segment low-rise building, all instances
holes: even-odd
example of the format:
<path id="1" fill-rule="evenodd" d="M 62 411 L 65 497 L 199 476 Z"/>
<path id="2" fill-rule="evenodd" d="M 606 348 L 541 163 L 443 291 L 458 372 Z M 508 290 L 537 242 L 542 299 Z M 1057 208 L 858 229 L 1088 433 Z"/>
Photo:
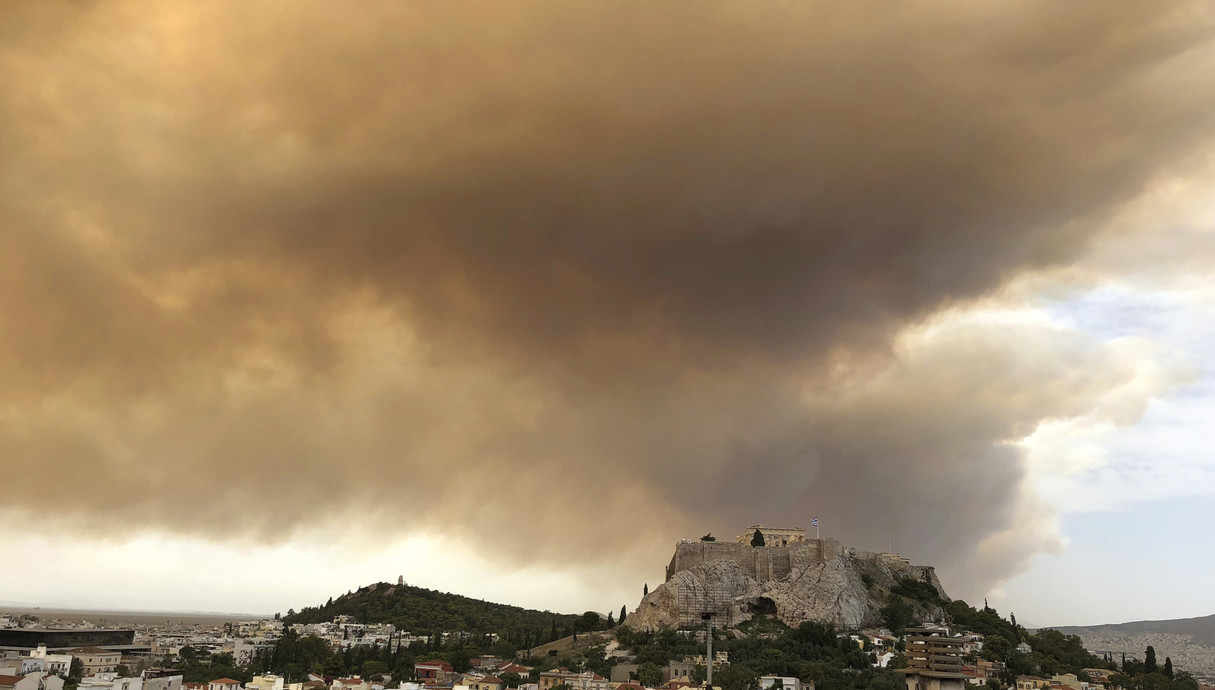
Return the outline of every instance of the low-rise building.
<path id="1" fill-rule="evenodd" d="M 663 678 L 667 681 L 674 681 L 682 679 L 686 679 L 690 680 L 697 665 L 689 661 L 670 661 L 663 671 Z"/>
<path id="2" fill-rule="evenodd" d="M 77 690 L 144 690 L 146 681 L 141 677 L 121 677 L 112 672 L 103 673 L 83 678 L 78 685 Z M 177 689 L 180 690 L 180 682 Z"/>
<path id="3" fill-rule="evenodd" d="M 627 683 L 631 680 L 635 679 L 636 675 L 640 668 L 640 665 L 635 663 L 620 663 L 613 666 L 611 670 L 611 682 L 616 683 Z"/>
<path id="4" fill-rule="evenodd" d="M 282 676 L 268 674 L 266 675 L 254 676 L 251 680 L 245 687 L 249 690 L 284 690 L 285 680 Z"/>
<path id="5" fill-rule="evenodd" d="M 181 671 L 177 669 L 159 668 L 148 668 L 141 673 L 142 683 L 142 690 L 182 690 L 183 684 L 183 676 Z"/>
<path id="6" fill-rule="evenodd" d="M 480 677 L 465 681 L 470 690 L 504 690 L 505 684 L 498 677 L 490 675 Z"/>
<path id="7" fill-rule="evenodd" d="M 611 682 L 599 675 L 589 671 L 580 673 L 571 671 L 566 668 L 562 667 L 549 671 L 541 672 L 539 682 L 539 690 L 549 690 L 559 685 L 565 684 L 576 690 L 612 690 Z"/>
<path id="8" fill-rule="evenodd" d="M 770 690 L 773 688 L 780 688 L 784 690 L 802 690 L 803 685 L 799 678 L 795 677 L 782 677 L 774 675 L 761 676 L 759 680 L 761 690 Z M 809 686 L 809 690 L 813 689 L 812 682 Z"/>
<path id="9" fill-rule="evenodd" d="M 1017 676 L 1016 683 L 1016 690 L 1039 690 L 1050 686 L 1050 681 L 1040 677 L 1027 675 Z"/>
<path id="10" fill-rule="evenodd" d="M 208 690 L 240 690 L 241 686 L 241 682 L 227 677 L 210 681 L 208 684 Z"/>
<path id="11" fill-rule="evenodd" d="M 1087 690 L 1087 684 L 1079 680 L 1076 674 L 1069 673 L 1054 675 L 1050 680 L 1051 686 L 1060 686 L 1074 690 Z"/>
<path id="12" fill-rule="evenodd" d="M 233 658 L 237 665 L 246 666 L 252 664 L 259 654 L 272 651 L 275 646 L 273 643 L 245 640 L 239 640 L 234 644 L 233 653 Z"/>
<path id="13" fill-rule="evenodd" d="M 13 676 L 13 677 L 22 676 L 40 671 L 46 671 L 46 663 L 44 659 L 16 656 L 9 656 L 11 657 L 0 658 L 0 675 Z"/>
<path id="14" fill-rule="evenodd" d="M 442 660 L 436 659 L 423 662 L 415 663 L 414 667 L 415 673 L 415 678 L 421 680 L 433 680 L 441 682 L 446 682 L 452 677 L 454 670 L 450 664 Z"/>
<path id="15" fill-rule="evenodd" d="M 55 675 L 49 674 L 44 671 L 39 671 L 22 676 L 12 686 L 12 690 L 63 690 L 65 680 L 61 677 Z"/>
<path id="16" fill-rule="evenodd" d="M 121 653 L 107 650 L 96 647 L 83 647 L 74 649 L 68 653 L 81 660 L 84 676 L 96 676 L 102 673 L 114 673 L 121 662 Z"/>
<path id="17" fill-rule="evenodd" d="M 332 690 L 370 690 L 370 683 L 360 677 L 356 676 L 355 677 L 341 678 L 335 679 L 331 686 Z"/>
<path id="18" fill-rule="evenodd" d="M 73 658 L 72 654 L 54 654 L 48 653 L 46 644 L 41 644 L 35 649 L 30 651 L 30 657 L 42 659 L 45 661 L 45 668 L 41 669 L 53 674 L 60 674 L 65 676 L 69 674 L 71 665 Z"/>
<path id="19" fill-rule="evenodd" d="M 1111 676 L 1118 672 L 1109 669 L 1093 668 L 1086 668 L 1082 670 L 1089 677 L 1092 682 L 1104 685 L 1111 683 Z"/>

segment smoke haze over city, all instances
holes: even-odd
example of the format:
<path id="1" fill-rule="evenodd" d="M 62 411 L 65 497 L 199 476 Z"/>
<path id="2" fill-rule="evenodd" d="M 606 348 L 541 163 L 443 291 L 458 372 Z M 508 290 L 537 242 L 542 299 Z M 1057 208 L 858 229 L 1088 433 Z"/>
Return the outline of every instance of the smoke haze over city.
<path id="1" fill-rule="evenodd" d="M 6 494 L 0 533 L 54 550 L 50 561 L 149 547 L 183 558 L 236 558 L 254 570 L 333 546 L 366 568 L 303 577 L 297 604 L 389 576 L 540 607 L 608 610 L 656 579 L 674 541 L 711 531 L 727 540 L 753 522 L 806 526 L 817 515 L 827 537 L 933 564 L 950 593 L 1078 622 L 1148 616 L 1144 609 L 1032 608 L 1029 598 L 1048 589 L 1038 567 L 1109 537 L 1104 522 L 1153 523 L 1151 511 L 1215 494 L 1215 465 L 1200 427 L 1215 406 L 1205 324 L 1212 314 L 1215 13 L 1207 3 L 777 3 L 190 3 L 97 1 L 0 4 L 0 419 L 0 468 L 38 488 Z M 119 605 L 162 607 L 191 587 L 206 592 L 187 607 L 251 611 L 259 604 L 195 574 L 183 585 L 121 589 Z M 98 603 L 67 575 L 34 572 L 0 598 Z M 485 568 L 447 583 L 429 564 L 450 547 Z M 1162 616 L 1211 613 L 1215 598 L 1149 601 Z M 1093 591 L 1113 595 L 1136 576 L 1104 573 Z"/>

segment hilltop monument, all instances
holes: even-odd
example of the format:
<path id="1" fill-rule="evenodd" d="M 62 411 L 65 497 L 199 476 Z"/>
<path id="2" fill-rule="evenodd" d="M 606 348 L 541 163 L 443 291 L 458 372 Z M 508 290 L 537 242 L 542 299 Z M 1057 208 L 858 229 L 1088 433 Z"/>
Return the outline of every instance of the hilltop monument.
<path id="1" fill-rule="evenodd" d="M 930 583 L 944 602 L 949 600 L 932 566 L 912 564 L 906 557 L 893 553 L 868 552 L 844 546 L 832 538 L 808 538 L 802 528 L 767 528 L 762 525 L 751 525 L 732 543 L 724 541 L 680 540 L 667 567 L 665 584 L 651 590 L 623 623 L 634 630 L 656 630 L 693 627 L 708 609 L 732 626 L 758 615 L 771 615 L 793 627 L 805 621 L 829 622 L 844 630 L 882 625 L 880 611 L 891 589 L 901 580 L 912 579 Z M 762 533 L 762 546 L 754 533 Z"/>

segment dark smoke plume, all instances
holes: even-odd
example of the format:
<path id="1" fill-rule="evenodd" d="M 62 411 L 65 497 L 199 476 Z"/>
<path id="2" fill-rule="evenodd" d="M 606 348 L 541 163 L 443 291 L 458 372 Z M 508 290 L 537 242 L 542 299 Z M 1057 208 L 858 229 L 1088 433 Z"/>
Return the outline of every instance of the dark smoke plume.
<path id="1" fill-rule="evenodd" d="M 1012 573 L 1055 539 L 1048 526 L 1008 534 L 1011 523 L 1040 512 L 1023 490 L 1024 461 L 1015 443 L 1043 420 L 1099 413 L 1110 390 L 1139 390 L 1133 409 L 1159 389 L 1108 345 L 1054 329 L 965 322 L 930 329 L 925 324 L 996 294 L 1016 277 L 1070 265 L 1102 238 L 1110 218 L 1157 178 L 1183 174 L 1213 136 L 1212 13 L 1206 3 L 1063 6 L 1057 3 L 561 3 L 156 3 L 8 3 L 0 21 L 0 463 L 11 472 L 55 472 L 59 521 L 101 532 L 150 527 L 214 536 L 284 539 L 300 526 L 340 516 L 333 495 L 365 497 L 366 529 L 444 529 L 497 545 L 499 557 L 550 560 L 609 556 L 624 569 L 660 558 L 674 538 L 823 514 L 846 541 L 876 547 L 892 535 L 903 551 L 977 590 Z M 44 515 L 44 495 L 10 495 L 10 515 Z M 204 497 L 213 510 L 184 510 L 181 501 Z"/>

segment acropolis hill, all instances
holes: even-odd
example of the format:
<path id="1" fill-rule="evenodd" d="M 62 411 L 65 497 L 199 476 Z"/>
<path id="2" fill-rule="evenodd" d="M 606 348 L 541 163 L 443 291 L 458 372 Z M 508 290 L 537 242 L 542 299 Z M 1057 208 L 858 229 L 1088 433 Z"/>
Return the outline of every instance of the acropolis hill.
<path id="1" fill-rule="evenodd" d="M 706 608 L 714 609 L 722 624 L 735 625 L 759 614 L 770 614 L 792 627 L 804 621 L 830 622 L 845 630 L 881 626 L 880 611 L 893 587 L 906 578 L 930 583 L 945 601 L 949 601 L 932 566 L 914 565 L 898 554 L 869 552 L 842 546 L 838 540 L 807 538 L 800 528 L 766 528 L 761 525 L 751 527 L 734 542 L 684 540 L 678 543 L 666 572 L 666 582 L 649 593 L 624 621 L 627 626 L 643 631 L 693 626 Z M 750 542 L 756 528 L 766 537 L 764 546 L 752 546 Z M 923 612 L 933 618 L 934 611 Z"/>

